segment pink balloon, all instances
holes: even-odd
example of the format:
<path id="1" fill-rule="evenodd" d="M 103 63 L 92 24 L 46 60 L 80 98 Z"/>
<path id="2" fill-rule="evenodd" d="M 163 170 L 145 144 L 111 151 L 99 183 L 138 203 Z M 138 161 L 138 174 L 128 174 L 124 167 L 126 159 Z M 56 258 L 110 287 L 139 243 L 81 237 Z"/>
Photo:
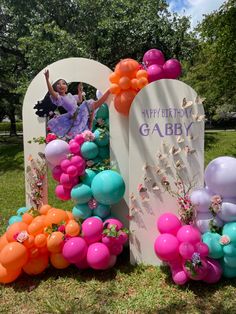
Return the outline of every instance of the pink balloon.
<path id="1" fill-rule="evenodd" d="M 54 179 L 55 180 L 59 182 L 60 181 L 60 177 L 63 172 L 60 166 L 59 165 L 55 167 L 52 169 L 52 175 Z"/>
<path id="2" fill-rule="evenodd" d="M 110 218 L 104 221 L 104 226 L 106 225 L 108 229 L 109 227 L 110 229 L 111 225 L 116 225 L 116 230 L 118 231 L 123 228 L 123 225 L 121 221 L 117 219 L 113 218 Z"/>
<path id="3" fill-rule="evenodd" d="M 156 254 L 161 260 L 166 261 L 171 261 L 179 258 L 179 242 L 176 237 L 171 234 L 165 233 L 166 234 L 162 234 L 159 236 L 157 238 L 154 245 L 154 249 Z"/>
<path id="4" fill-rule="evenodd" d="M 125 244 L 128 240 L 128 234 L 122 231 L 120 231 L 119 234 L 118 238 L 116 238 L 116 243 L 123 244 L 121 245 Z"/>
<path id="5" fill-rule="evenodd" d="M 116 263 L 117 259 L 117 256 L 116 255 L 112 255 L 111 254 L 109 263 L 108 268 L 112 268 Z"/>
<path id="6" fill-rule="evenodd" d="M 71 189 L 67 189 L 63 187 L 65 186 L 61 185 L 57 185 L 57 187 L 55 189 L 55 195 L 60 199 L 64 201 L 71 199 Z"/>
<path id="7" fill-rule="evenodd" d="M 175 215 L 171 213 L 166 213 L 162 215 L 161 215 L 158 220 L 157 223 L 157 227 L 160 233 L 169 233 L 175 235 L 176 235 L 178 231 L 182 225 L 178 217 Z"/>
<path id="8" fill-rule="evenodd" d="M 182 242 L 179 247 L 179 252 L 181 256 L 185 259 L 191 259 L 194 252 L 195 252 L 194 247 L 191 243 L 186 242 Z"/>
<path id="9" fill-rule="evenodd" d="M 77 134 L 79 135 L 76 135 L 74 139 L 78 144 L 82 145 L 85 141 L 85 140 L 82 134 Z"/>
<path id="10" fill-rule="evenodd" d="M 115 237 L 111 237 L 105 236 L 103 234 L 102 239 L 102 243 L 103 243 L 109 247 L 114 244 L 115 240 Z"/>
<path id="11" fill-rule="evenodd" d="M 60 184 L 64 186 L 63 187 L 67 189 L 71 189 L 73 187 L 73 183 L 70 176 L 68 174 L 64 173 L 63 172 L 60 178 Z"/>
<path id="12" fill-rule="evenodd" d="M 222 273 L 222 269 L 220 263 L 216 260 L 209 258 L 207 258 L 208 271 L 207 275 L 203 278 L 203 281 L 209 283 L 215 283 L 220 280 Z"/>
<path id="13" fill-rule="evenodd" d="M 183 269 L 181 260 L 180 260 L 178 261 L 177 261 L 169 263 L 171 269 L 172 277 L 173 281 L 178 285 L 184 285 L 189 279 L 189 278 L 187 274 Z"/>
<path id="14" fill-rule="evenodd" d="M 113 245 L 109 246 L 109 250 L 112 255 L 116 255 L 116 256 L 120 254 L 121 254 L 121 253 L 123 250 L 123 246 L 122 244 L 114 243 Z"/>
<path id="15" fill-rule="evenodd" d="M 147 66 L 154 65 L 152 64 L 161 65 L 161 66 L 165 63 L 165 59 L 163 54 L 160 50 L 156 49 L 150 49 L 144 54 L 143 59 L 144 64 Z"/>
<path id="16" fill-rule="evenodd" d="M 176 59 L 169 59 L 168 62 L 167 60 L 163 66 L 163 69 L 165 74 L 164 74 L 166 78 L 171 79 L 177 79 L 181 74 L 182 70 L 180 62 Z"/>
<path id="17" fill-rule="evenodd" d="M 82 259 L 82 260 L 76 263 L 75 262 L 76 267 L 82 270 L 86 269 L 90 268 L 89 267 L 86 256 Z"/>
<path id="18" fill-rule="evenodd" d="M 181 227 L 177 233 L 177 239 L 181 242 L 188 242 L 194 244 L 201 241 L 201 235 L 198 229 L 190 225 L 185 225 Z"/>
<path id="19" fill-rule="evenodd" d="M 103 270 L 108 268 L 109 267 L 110 259 L 110 254 L 109 250 L 105 244 L 101 243 L 92 243 L 88 248 L 87 257 L 87 261 L 90 267 L 94 269 L 98 269 Z"/>
<path id="20" fill-rule="evenodd" d="M 155 81 L 158 80 L 165 78 L 165 74 L 162 66 L 154 64 L 150 66 L 149 66 L 147 70 L 148 76 L 148 80 L 150 83 Z"/>
<path id="21" fill-rule="evenodd" d="M 194 270 L 194 273 L 186 268 L 185 263 L 186 261 L 183 262 L 183 268 L 184 270 L 187 274 L 190 279 L 195 280 L 202 280 L 207 276 L 208 272 L 208 265 L 206 260 L 205 259 L 201 259 L 201 266 L 196 266 Z"/>
<path id="22" fill-rule="evenodd" d="M 207 257 L 209 253 L 209 249 L 207 245 L 208 244 L 206 244 L 202 242 L 199 242 L 195 244 L 195 252 L 198 252 L 199 253 L 201 257 Z"/>
<path id="23" fill-rule="evenodd" d="M 78 176 L 78 171 L 76 166 L 72 165 L 70 165 L 66 170 L 66 172 L 69 176 L 74 177 Z"/>
<path id="24" fill-rule="evenodd" d="M 71 153 L 76 154 L 80 153 L 80 144 L 75 141 L 73 143 L 69 144 L 69 148 Z"/>
<path id="25" fill-rule="evenodd" d="M 88 217 L 82 224 L 82 231 L 84 238 L 88 244 L 100 241 L 102 238 L 103 226 L 103 222 L 99 219 L 95 217 Z"/>
<path id="26" fill-rule="evenodd" d="M 74 237 L 70 239 L 64 244 L 64 246 L 62 252 L 64 258 L 71 263 L 78 263 L 83 260 L 86 256 L 88 248 L 86 241 L 83 238 L 79 237 Z"/>
<path id="27" fill-rule="evenodd" d="M 63 159 L 67 158 L 67 154 L 69 153 L 69 147 L 68 143 L 62 140 L 58 139 L 57 139 L 48 143 L 45 148 L 45 157 L 50 164 L 54 166 L 60 165 L 60 163 Z"/>
<path id="28" fill-rule="evenodd" d="M 85 160 L 80 156 L 73 156 L 70 161 L 71 161 L 71 164 L 76 167 L 78 171 L 78 175 L 80 176 L 84 174 L 85 169 L 86 165 Z"/>
<path id="29" fill-rule="evenodd" d="M 71 161 L 69 159 L 66 159 L 62 160 L 60 164 L 61 168 L 65 173 L 67 169 L 71 164 Z"/>

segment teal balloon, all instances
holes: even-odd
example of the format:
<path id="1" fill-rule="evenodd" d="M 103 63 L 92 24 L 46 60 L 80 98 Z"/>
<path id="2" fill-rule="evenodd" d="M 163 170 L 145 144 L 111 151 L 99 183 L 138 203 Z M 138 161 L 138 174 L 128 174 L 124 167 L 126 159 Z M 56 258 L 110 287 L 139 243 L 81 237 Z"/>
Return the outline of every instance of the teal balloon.
<path id="1" fill-rule="evenodd" d="M 120 174 L 112 170 L 104 170 L 106 171 L 102 171 L 96 175 L 92 182 L 91 188 L 94 197 L 98 202 L 106 205 L 110 205 L 118 203 L 122 198 L 124 194 L 125 190 L 125 184 L 123 179 Z"/>
<path id="2" fill-rule="evenodd" d="M 106 132 L 102 132 L 98 129 L 97 129 L 94 131 L 95 141 L 97 145 L 102 147 L 108 145 L 109 143 L 109 134 L 106 130 Z"/>
<path id="3" fill-rule="evenodd" d="M 227 267 L 236 268 L 236 256 L 234 257 L 224 256 L 224 263 Z"/>
<path id="4" fill-rule="evenodd" d="M 98 156 L 102 158 L 103 159 L 108 159 L 110 156 L 110 151 L 109 146 L 105 146 L 103 147 L 99 147 L 99 152 Z"/>
<path id="5" fill-rule="evenodd" d="M 98 216 L 103 219 L 112 213 L 111 212 L 110 206 L 102 204 L 98 204 L 98 206 L 93 210 L 93 214 L 97 216 Z"/>
<path id="6" fill-rule="evenodd" d="M 232 257 L 236 257 L 236 246 L 234 244 L 230 243 L 227 245 L 223 246 L 223 251 L 225 255 L 225 256 Z"/>
<path id="7" fill-rule="evenodd" d="M 102 221 L 103 221 L 101 217 L 94 215 L 93 214 L 93 218 L 97 218 Z"/>
<path id="8" fill-rule="evenodd" d="M 109 117 L 109 110 L 108 105 L 104 103 L 104 105 L 103 103 L 97 111 L 96 114 L 96 119 L 101 119 L 105 120 L 106 119 Z"/>
<path id="9" fill-rule="evenodd" d="M 99 156 L 97 156 L 97 157 L 93 159 L 93 161 L 95 164 L 100 163 L 102 162 L 102 158 Z"/>
<path id="10" fill-rule="evenodd" d="M 92 197 L 92 191 L 90 187 L 88 185 L 80 183 L 80 184 L 77 185 L 73 187 L 73 189 L 71 191 L 71 198 L 79 204 L 83 204 L 88 202 Z"/>
<path id="11" fill-rule="evenodd" d="M 27 207 L 22 207 L 17 210 L 17 215 L 22 215 L 29 210 L 28 209 Z"/>
<path id="12" fill-rule="evenodd" d="M 222 231 L 222 234 L 225 235 L 229 236 L 230 240 L 236 244 L 236 222 L 230 222 L 226 224 L 225 224 Z"/>
<path id="13" fill-rule="evenodd" d="M 85 171 L 85 175 L 81 177 L 81 179 L 82 183 L 87 185 L 90 186 L 91 186 L 92 181 L 96 175 L 97 173 L 94 171 L 90 169 L 86 169 Z"/>
<path id="14" fill-rule="evenodd" d="M 79 221 L 80 220 L 84 220 L 88 218 L 92 215 L 92 211 L 89 207 L 88 204 L 78 204 L 72 209 L 72 213 L 75 219 L 75 220 Z"/>
<path id="15" fill-rule="evenodd" d="M 109 126 L 109 118 L 105 120 L 105 123 L 108 127 Z"/>
<path id="16" fill-rule="evenodd" d="M 93 158 L 97 157 L 98 153 L 98 147 L 96 143 L 87 141 L 88 142 L 84 142 L 81 146 L 81 155 L 86 159 L 90 160 L 91 159 L 95 159 Z"/>
<path id="17" fill-rule="evenodd" d="M 11 216 L 8 222 L 9 225 L 11 225 L 15 223 L 16 222 L 21 222 L 22 221 L 22 217 L 20 216 Z"/>
<path id="18" fill-rule="evenodd" d="M 221 237 L 218 233 L 214 233 L 208 232 L 204 234 L 203 233 L 202 239 L 204 243 L 208 245 L 209 249 L 209 257 L 216 259 L 222 258 L 224 255 L 222 246 L 219 242 L 219 241 Z"/>
<path id="19" fill-rule="evenodd" d="M 223 261 L 221 264 L 223 271 L 223 276 L 227 278 L 232 278 L 236 277 L 236 267 L 228 267 Z"/>

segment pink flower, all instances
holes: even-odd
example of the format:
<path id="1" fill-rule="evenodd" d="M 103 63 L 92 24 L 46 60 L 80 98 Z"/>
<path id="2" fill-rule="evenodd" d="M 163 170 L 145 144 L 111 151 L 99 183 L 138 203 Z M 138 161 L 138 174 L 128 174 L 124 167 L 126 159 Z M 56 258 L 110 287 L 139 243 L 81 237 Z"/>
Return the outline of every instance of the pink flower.
<path id="1" fill-rule="evenodd" d="M 102 118 L 98 118 L 100 119 L 97 119 L 97 123 L 101 126 L 104 125 L 105 122 L 104 121 Z"/>
<path id="2" fill-rule="evenodd" d="M 58 231 L 64 233 L 65 231 L 65 225 L 62 225 L 58 227 Z"/>
<path id="3" fill-rule="evenodd" d="M 222 199 L 220 195 L 214 195 L 213 197 L 212 195 L 211 201 L 213 204 L 217 204 L 218 205 L 222 203 Z"/>
<path id="4" fill-rule="evenodd" d="M 90 131 L 89 130 L 85 130 L 82 134 L 86 142 L 87 141 L 93 141 L 95 138 L 94 134 Z"/>
<path id="5" fill-rule="evenodd" d="M 91 209 L 95 209 L 96 208 L 98 204 L 96 200 L 97 199 L 92 198 L 88 203 L 89 208 Z"/>
<path id="6" fill-rule="evenodd" d="M 230 236 L 224 235 L 222 235 L 219 240 L 219 243 L 222 245 L 226 245 L 230 243 L 231 241 L 229 237 Z"/>
<path id="7" fill-rule="evenodd" d="M 165 186 L 169 186 L 170 184 L 167 178 L 167 177 L 164 176 L 161 181 L 161 184 Z"/>
<path id="8" fill-rule="evenodd" d="M 16 241 L 22 243 L 26 240 L 28 239 L 29 235 L 27 232 L 28 231 L 22 231 L 18 233 L 16 237 Z M 14 237 L 15 239 L 15 236 Z"/>
<path id="9" fill-rule="evenodd" d="M 88 160 L 86 163 L 88 167 L 90 167 L 94 165 L 94 161 L 92 160 Z"/>
<path id="10" fill-rule="evenodd" d="M 52 141 L 53 140 L 57 139 L 57 136 L 53 133 L 49 133 L 46 138 L 46 143 L 48 143 Z"/>

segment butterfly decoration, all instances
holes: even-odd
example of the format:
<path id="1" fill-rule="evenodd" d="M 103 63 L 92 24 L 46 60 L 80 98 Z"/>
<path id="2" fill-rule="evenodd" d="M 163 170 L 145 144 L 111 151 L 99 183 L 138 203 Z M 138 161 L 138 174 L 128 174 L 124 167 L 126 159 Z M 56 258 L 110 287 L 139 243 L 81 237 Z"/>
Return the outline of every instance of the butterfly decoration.
<path id="1" fill-rule="evenodd" d="M 147 192 L 147 188 L 145 187 L 141 184 L 139 184 L 138 187 L 138 191 L 139 193 L 143 193 Z"/>
<path id="2" fill-rule="evenodd" d="M 164 154 L 158 153 L 157 156 L 159 160 L 163 160 L 167 158 L 168 157 L 167 154 Z"/>
<path id="3" fill-rule="evenodd" d="M 39 157 L 42 159 L 46 159 L 45 154 L 41 152 L 38 152 Z"/>
<path id="4" fill-rule="evenodd" d="M 172 155 L 176 155 L 180 153 L 181 152 L 181 148 L 179 148 L 181 147 L 177 148 L 174 146 L 172 146 L 169 152 L 171 156 Z"/>
<path id="5" fill-rule="evenodd" d="M 143 171 L 148 170 L 150 166 L 149 165 L 145 163 L 142 168 Z"/>
<path id="6" fill-rule="evenodd" d="M 136 202 L 136 198 L 134 194 L 134 193 L 131 193 L 130 198 L 130 200 L 134 202 L 135 200 Z"/>
<path id="7" fill-rule="evenodd" d="M 155 173 L 159 175 L 163 174 L 163 173 L 162 169 L 158 166 L 156 166 L 155 169 Z"/>
<path id="8" fill-rule="evenodd" d="M 180 136 L 178 136 L 177 139 L 177 143 L 179 144 L 184 142 L 184 138 Z"/>
<path id="9" fill-rule="evenodd" d="M 202 105 L 203 103 L 206 99 L 207 98 L 202 98 L 199 96 L 197 96 L 195 100 L 195 103 L 198 105 Z"/>
<path id="10" fill-rule="evenodd" d="M 190 141 L 193 141 L 197 139 L 198 137 L 198 135 L 195 136 L 191 134 L 190 134 L 187 136 Z"/>
<path id="11" fill-rule="evenodd" d="M 192 114 L 192 117 L 195 122 L 200 122 L 205 121 L 205 115 Z"/>
<path id="12" fill-rule="evenodd" d="M 143 180 L 147 183 L 151 182 L 152 180 L 150 177 L 144 176 Z"/>
<path id="13" fill-rule="evenodd" d="M 186 167 L 181 163 L 180 159 L 179 161 L 178 159 L 174 165 L 177 170 L 181 170 L 182 169 Z"/>
<path id="14" fill-rule="evenodd" d="M 196 152 L 196 150 L 195 149 L 191 149 L 187 144 L 184 148 L 185 153 L 188 155 L 188 154 L 192 154 Z"/>
<path id="15" fill-rule="evenodd" d="M 185 97 L 184 99 L 183 97 L 182 108 L 184 108 L 184 109 L 192 106 L 193 105 L 193 101 L 187 101 Z"/>
<path id="16" fill-rule="evenodd" d="M 160 190 L 160 188 L 157 184 L 157 183 L 154 182 L 152 185 L 152 190 L 155 192 Z"/>

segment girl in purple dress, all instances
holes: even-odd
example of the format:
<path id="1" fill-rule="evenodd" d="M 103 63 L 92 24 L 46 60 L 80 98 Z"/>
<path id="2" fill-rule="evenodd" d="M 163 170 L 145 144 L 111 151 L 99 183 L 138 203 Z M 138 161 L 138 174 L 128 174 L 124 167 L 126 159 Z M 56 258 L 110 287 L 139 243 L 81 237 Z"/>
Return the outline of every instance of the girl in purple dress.
<path id="1" fill-rule="evenodd" d="M 63 107 L 67 112 L 61 115 L 56 116 L 48 121 L 48 127 L 52 133 L 56 134 L 60 138 L 64 137 L 73 138 L 77 135 L 90 128 L 90 121 L 91 113 L 102 105 L 110 94 L 109 90 L 106 91 L 100 99 L 96 100 L 83 101 L 82 92 L 82 87 L 80 83 L 78 86 L 78 95 L 72 95 L 71 93 L 67 93 L 68 87 L 67 83 L 63 79 L 59 79 L 52 86 L 49 80 L 49 72 L 47 69 L 44 74 L 51 100 L 58 107 Z"/>

